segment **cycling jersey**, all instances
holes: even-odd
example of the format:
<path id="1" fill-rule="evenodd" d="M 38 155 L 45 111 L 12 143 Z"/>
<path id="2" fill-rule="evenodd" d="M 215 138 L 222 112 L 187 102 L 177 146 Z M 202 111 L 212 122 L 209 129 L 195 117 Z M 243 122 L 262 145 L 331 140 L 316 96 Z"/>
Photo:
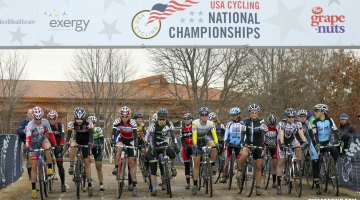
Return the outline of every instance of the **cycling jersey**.
<path id="1" fill-rule="evenodd" d="M 230 144 L 233 145 L 240 145 L 241 141 L 241 135 L 245 133 L 246 127 L 243 121 L 229 121 L 226 126 L 224 140 Z"/>
<path id="2" fill-rule="evenodd" d="M 49 123 L 48 120 L 44 119 L 42 119 L 42 121 L 40 125 L 36 124 L 34 120 L 31 120 L 28 124 L 26 130 L 26 147 L 30 147 L 34 149 L 36 149 L 42 147 L 42 144 L 45 139 L 46 139 L 45 134 L 48 133 L 50 139 L 53 144 L 56 144 L 56 140 L 54 135 L 52 131 Z"/>
<path id="3" fill-rule="evenodd" d="M 126 122 L 128 123 L 124 123 L 121 119 L 118 118 L 114 120 L 113 126 L 112 139 L 114 143 L 122 141 L 126 146 L 130 144 L 125 144 L 126 143 L 134 141 L 133 144 L 134 145 L 136 144 L 137 146 L 136 140 L 137 142 L 137 131 L 136 124 L 135 120 L 131 119 Z"/>
<path id="4" fill-rule="evenodd" d="M 216 128 L 213 122 L 209 120 L 208 120 L 204 123 L 202 123 L 200 119 L 199 119 L 192 121 L 192 126 L 193 134 L 192 136 L 193 140 L 193 144 L 197 144 L 198 139 L 204 139 L 206 138 L 209 131 L 211 131 L 213 139 L 216 144 L 218 143 L 218 139 L 216 131 Z"/>
<path id="5" fill-rule="evenodd" d="M 192 145 L 192 128 L 191 124 L 188 126 L 186 126 L 181 129 L 180 137 L 181 139 L 182 145 L 183 145 L 187 144 L 185 145 L 190 146 Z"/>
<path id="6" fill-rule="evenodd" d="M 264 137 L 264 144 L 267 145 L 265 146 L 276 147 L 277 143 L 278 135 L 278 129 L 275 127 L 271 127 L 269 124 L 267 127 L 267 130 Z"/>
<path id="7" fill-rule="evenodd" d="M 244 123 L 246 127 L 245 137 L 245 142 L 247 145 L 262 146 L 263 146 L 264 142 L 264 137 L 265 133 L 267 130 L 267 125 L 266 127 L 265 122 L 263 119 L 259 118 L 255 120 L 249 119 L 251 118 L 246 118 L 244 121 Z"/>
<path id="8" fill-rule="evenodd" d="M 186 126 L 181 129 L 180 138 L 181 138 L 182 146 L 181 150 L 182 156 L 184 162 L 188 162 L 191 154 L 192 148 L 191 150 L 192 142 L 192 128 L 191 124 L 187 126 Z"/>
<path id="9" fill-rule="evenodd" d="M 284 144 L 291 144 L 296 138 L 296 142 L 297 140 L 295 135 L 297 134 L 299 130 L 302 130 L 302 126 L 301 122 L 300 122 L 296 120 L 295 119 L 293 123 L 289 123 L 286 119 L 282 119 L 284 120 L 280 121 L 277 128 L 284 131 Z"/>
<path id="10" fill-rule="evenodd" d="M 170 144 L 170 137 L 172 140 L 173 145 L 176 145 L 175 134 L 175 129 L 172 122 L 167 120 L 166 119 L 166 124 L 163 126 L 159 125 L 158 121 L 157 123 L 156 121 L 150 128 L 151 147 L 157 147 L 166 146 Z"/>
<path id="11" fill-rule="evenodd" d="M 83 121 L 83 123 L 79 124 L 75 122 L 73 122 L 73 129 L 76 133 L 76 142 L 79 144 L 83 145 L 87 145 L 89 143 L 87 142 L 92 142 L 93 138 L 93 128 L 94 128 L 92 123 L 90 122 Z"/>
<path id="12" fill-rule="evenodd" d="M 51 129 L 53 132 L 56 140 L 56 144 L 59 145 L 64 145 L 64 131 L 63 124 L 62 124 L 58 122 L 57 122 L 53 125 L 50 124 Z M 53 143 L 52 145 L 54 145 Z"/>
<path id="13" fill-rule="evenodd" d="M 220 141 L 224 141 L 225 131 L 225 127 L 224 125 L 220 123 L 216 123 L 215 125 L 216 129 L 216 131 L 219 143 Z"/>
<path id="14" fill-rule="evenodd" d="M 103 145 L 104 141 L 104 137 L 103 130 L 99 127 L 95 127 L 93 133 L 93 141 L 94 145 Z"/>
<path id="15" fill-rule="evenodd" d="M 337 128 L 335 124 L 331 118 L 326 118 L 322 121 L 319 119 L 315 119 L 313 122 L 312 129 L 313 127 L 313 133 L 316 134 L 317 141 L 323 142 L 326 141 L 330 140 L 330 134 L 333 130 L 337 130 Z"/>
<path id="16" fill-rule="evenodd" d="M 137 126 L 137 137 L 139 138 L 143 138 L 145 136 L 146 132 L 145 131 L 145 127 L 144 123 L 140 123 L 142 124 L 137 124 L 136 128 Z"/>

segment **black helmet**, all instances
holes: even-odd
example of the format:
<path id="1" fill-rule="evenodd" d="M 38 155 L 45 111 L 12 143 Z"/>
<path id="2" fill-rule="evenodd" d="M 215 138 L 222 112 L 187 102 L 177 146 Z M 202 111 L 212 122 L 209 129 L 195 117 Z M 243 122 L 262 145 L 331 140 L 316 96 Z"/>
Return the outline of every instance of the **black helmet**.
<path id="1" fill-rule="evenodd" d="M 75 107 L 74 114 L 74 119 L 81 119 L 85 120 L 86 118 L 86 113 L 85 109 L 81 107 L 77 107 L 76 109 Z"/>
<path id="2" fill-rule="evenodd" d="M 168 111 L 166 109 L 162 108 L 161 108 L 157 113 L 158 118 L 166 118 L 168 114 Z"/>
<path id="3" fill-rule="evenodd" d="M 135 113 L 133 117 L 134 119 L 143 118 L 145 117 L 140 113 Z"/>
<path id="4" fill-rule="evenodd" d="M 297 113 L 295 109 L 293 108 L 288 108 L 285 110 L 285 114 L 287 117 L 291 116 L 295 116 Z"/>
<path id="5" fill-rule="evenodd" d="M 199 111 L 199 115 L 208 115 L 210 113 L 210 109 L 209 108 L 204 106 L 205 107 L 200 107 Z"/>
<path id="6" fill-rule="evenodd" d="M 271 125 L 275 125 L 277 120 L 275 115 L 274 114 L 270 114 L 268 117 L 268 121 Z"/>

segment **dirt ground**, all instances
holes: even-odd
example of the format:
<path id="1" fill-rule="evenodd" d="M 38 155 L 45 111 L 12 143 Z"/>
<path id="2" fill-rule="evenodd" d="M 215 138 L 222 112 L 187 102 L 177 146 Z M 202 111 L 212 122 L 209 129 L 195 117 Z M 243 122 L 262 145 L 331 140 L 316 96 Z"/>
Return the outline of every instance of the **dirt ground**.
<path id="1" fill-rule="evenodd" d="M 265 199 L 356 199 L 360 199 L 360 193 L 356 191 L 352 191 L 347 189 L 341 188 L 339 197 L 336 197 L 330 194 L 324 194 L 320 196 L 316 195 L 314 190 L 310 190 L 304 187 L 301 198 L 296 197 L 295 194 L 285 194 L 278 196 L 275 189 L 262 190 L 262 196 L 255 196 L 253 195 L 249 198 L 256 200 Z M 103 165 L 105 192 L 100 192 L 95 166 L 92 163 L 92 176 L 94 180 L 93 184 L 94 186 L 94 196 L 88 197 L 87 193 L 81 193 L 81 199 L 116 199 L 116 183 L 115 178 L 111 175 L 111 171 L 114 165 L 112 164 L 105 164 Z M 31 185 L 25 172 L 20 180 L 4 189 L 0 190 L 0 200 L 12 200 L 16 199 L 21 200 L 26 200 L 31 199 Z M 205 199 L 210 197 L 204 193 L 203 189 L 200 190 L 196 196 L 191 195 L 191 190 L 186 190 L 184 187 L 185 182 L 183 166 L 178 166 L 178 176 L 174 179 L 172 183 L 173 199 Z M 128 190 L 126 185 L 125 191 L 121 197 L 123 199 L 128 199 L 132 198 L 139 199 L 154 199 L 169 198 L 165 191 L 158 190 L 158 196 L 155 198 L 151 197 L 147 185 L 143 182 L 138 172 L 138 188 L 139 192 L 137 197 L 133 197 Z M 57 199 L 61 200 L 70 199 L 76 199 L 75 189 L 75 185 L 69 175 L 66 175 L 66 185 L 68 189 L 66 193 L 60 193 L 60 180 L 55 181 L 54 191 L 51 192 L 48 199 Z M 238 194 L 236 189 L 234 186 L 229 192 L 227 185 L 218 183 L 213 186 L 214 194 L 213 198 L 229 199 L 247 199 L 244 194 Z M 66 173 L 70 163 L 64 162 Z M 38 200 L 40 197 L 38 193 Z"/>

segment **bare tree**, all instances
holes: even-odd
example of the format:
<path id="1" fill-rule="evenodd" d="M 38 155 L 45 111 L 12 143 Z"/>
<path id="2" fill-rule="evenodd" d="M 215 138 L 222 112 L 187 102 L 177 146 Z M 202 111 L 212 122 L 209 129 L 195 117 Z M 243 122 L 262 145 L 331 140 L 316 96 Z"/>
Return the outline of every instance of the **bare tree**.
<path id="1" fill-rule="evenodd" d="M 183 106 L 192 111 L 197 110 L 200 106 L 209 104 L 209 100 L 213 100 L 209 96 L 209 88 L 217 79 L 216 75 L 217 75 L 216 71 L 223 62 L 224 62 L 223 55 L 218 53 L 219 50 L 207 49 L 198 49 L 194 48 L 192 49 L 150 49 L 149 52 L 154 65 L 154 71 L 163 75 L 169 82 L 173 83 L 173 88 L 169 88 L 169 92 L 174 95 L 180 105 Z"/>
<path id="2" fill-rule="evenodd" d="M 134 94 L 129 92 L 131 85 L 125 83 L 133 78 L 135 71 L 130 65 L 129 55 L 118 50 L 110 49 L 106 50 L 100 49 L 87 49 L 83 50 L 80 50 L 75 53 L 72 71 L 68 72 L 70 79 L 75 82 L 75 83 L 70 91 L 73 94 L 77 94 L 81 95 L 80 98 L 84 99 L 84 107 L 89 103 L 91 108 L 89 111 L 94 113 L 99 119 L 104 120 L 104 127 L 109 131 L 112 121 L 115 117 L 116 109 L 119 104 L 125 104 L 127 99 L 129 99 L 129 94 Z"/>
<path id="3" fill-rule="evenodd" d="M 14 51 L 12 52 L 8 51 L 6 52 L 0 52 L 0 82 L 1 102 L 0 107 L 1 111 L 0 116 L 0 127 L 1 133 L 10 133 L 11 129 L 11 124 L 13 116 L 13 112 L 20 97 L 22 97 L 25 93 L 26 89 L 19 84 L 19 80 L 23 78 L 25 75 L 26 60 L 23 56 L 18 53 Z"/>

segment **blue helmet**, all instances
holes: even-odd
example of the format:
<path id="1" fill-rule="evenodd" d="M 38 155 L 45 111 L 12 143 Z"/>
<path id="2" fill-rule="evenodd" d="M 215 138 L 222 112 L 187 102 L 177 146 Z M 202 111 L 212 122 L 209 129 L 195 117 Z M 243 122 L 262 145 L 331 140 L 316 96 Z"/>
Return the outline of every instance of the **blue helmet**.
<path id="1" fill-rule="evenodd" d="M 229 114 L 234 115 L 240 114 L 241 113 L 241 109 L 237 107 L 234 107 L 230 109 Z"/>

